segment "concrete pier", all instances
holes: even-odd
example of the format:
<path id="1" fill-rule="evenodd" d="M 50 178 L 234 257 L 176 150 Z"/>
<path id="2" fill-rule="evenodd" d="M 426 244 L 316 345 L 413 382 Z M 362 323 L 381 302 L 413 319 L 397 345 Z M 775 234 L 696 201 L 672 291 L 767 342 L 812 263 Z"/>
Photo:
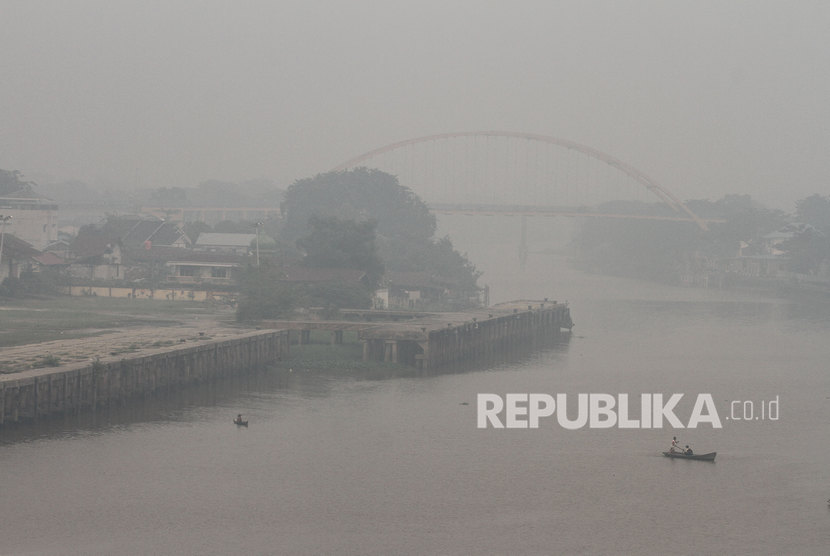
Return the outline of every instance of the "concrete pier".
<path id="1" fill-rule="evenodd" d="M 391 323 L 362 328 L 358 335 L 363 344 L 363 359 L 406 364 L 422 369 L 435 368 L 462 361 L 466 361 L 526 347 L 531 350 L 536 340 L 558 335 L 564 329 L 570 330 L 573 326 L 568 305 L 552 301 L 530 301 L 522 300 L 497 305 L 490 308 L 472 312 L 458 313 L 438 313 L 404 323 Z"/>
<path id="2" fill-rule="evenodd" d="M 363 360 L 405 364 L 421 369 L 435 368 L 463 361 L 468 361 L 523 349 L 532 350 L 537 341 L 553 338 L 563 330 L 569 330 L 573 327 L 568 304 L 547 300 L 520 300 L 495 305 L 489 308 L 462 312 L 406 313 L 377 310 L 347 311 L 341 316 L 350 316 L 357 320 L 268 320 L 260 323 L 263 328 L 290 330 L 300 344 L 309 343 L 311 330 L 328 331 L 331 335 L 331 344 L 343 343 L 343 331 L 355 331 L 363 346 Z"/>
<path id="3" fill-rule="evenodd" d="M 95 410 L 136 396 L 243 372 L 279 360 L 289 354 L 288 331 L 257 331 L 241 334 L 231 339 L 204 343 L 191 347 L 170 347 L 149 351 L 135 357 L 128 358 L 108 357 L 55 369 L 43 368 L 0 375 L 0 425 L 25 420 L 35 420 L 55 413 L 78 412 L 84 409 Z"/>

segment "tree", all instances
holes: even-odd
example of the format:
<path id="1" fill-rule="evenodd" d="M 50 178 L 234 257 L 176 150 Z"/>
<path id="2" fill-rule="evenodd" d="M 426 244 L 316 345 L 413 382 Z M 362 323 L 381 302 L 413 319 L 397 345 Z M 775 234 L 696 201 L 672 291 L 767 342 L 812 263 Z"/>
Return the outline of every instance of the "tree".
<path id="1" fill-rule="evenodd" d="M 377 253 L 375 242 L 375 232 L 376 222 L 372 220 L 359 222 L 332 217 L 321 217 L 313 215 L 310 219 L 311 233 L 297 240 L 297 246 L 306 251 L 305 266 L 320 268 L 347 268 L 358 269 L 366 272 L 371 289 L 377 288 L 384 271 L 384 267 Z"/>
<path id="2" fill-rule="evenodd" d="M 351 171 L 331 172 L 297 181 L 288 188 L 281 206 L 284 222 L 282 231 L 285 238 L 291 241 L 309 233 L 309 219 L 312 215 L 323 216 L 336 216 L 348 220 L 362 221 L 370 219 L 377 219 L 377 233 L 385 237 L 431 238 L 436 229 L 436 220 L 424 202 L 408 188 L 399 185 L 396 177 L 380 171 L 360 168 Z"/>
<path id="3" fill-rule="evenodd" d="M 815 194 L 800 200 L 796 204 L 796 215 L 800 222 L 804 225 L 793 238 L 785 242 L 782 247 L 790 260 L 788 265 L 790 270 L 806 274 L 818 272 L 821 268 L 823 263 L 830 261 L 830 198 Z"/>
<path id="4" fill-rule="evenodd" d="M 815 194 L 806 198 L 799 200 L 796 204 L 796 215 L 799 220 L 816 228 L 826 234 L 830 235 L 830 197 Z"/>
<path id="5" fill-rule="evenodd" d="M 371 307 L 372 297 L 372 292 L 365 287 L 359 284 L 325 283 L 309 283 L 295 287 L 296 298 L 299 305 L 307 307 L 323 307 L 332 317 L 338 309 L 347 308 L 366 308 Z"/>
<path id="6" fill-rule="evenodd" d="M 160 205 L 181 206 L 186 206 L 188 199 L 187 193 L 185 189 L 178 187 L 173 187 L 169 188 L 165 187 L 154 189 L 150 195 L 150 202 Z"/>
<path id="7" fill-rule="evenodd" d="M 376 221 L 375 233 L 379 258 L 387 270 L 402 271 L 420 270 L 444 279 L 455 289 L 468 293 L 478 291 L 476 281 L 480 274 L 465 256 L 454 250 L 449 238 L 433 239 L 437 226 L 435 217 L 424 202 L 408 188 L 399 185 L 397 178 L 381 171 L 360 168 L 349 171 L 328 173 L 297 181 L 288 188 L 281 206 L 284 223 L 281 233 L 282 237 L 290 240 L 310 235 L 315 217 L 337 217 L 359 223 Z M 326 260 L 338 260 L 334 253 L 327 253 Z M 306 264 L 315 264 L 313 258 Z"/>
<path id="8" fill-rule="evenodd" d="M 0 169 L 0 195 L 10 195 L 23 192 L 26 193 L 31 193 L 33 182 L 22 180 L 22 175 L 18 170 L 11 171 Z"/>
<path id="9" fill-rule="evenodd" d="M 397 271 L 424 271 L 437 278 L 447 283 L 453 284 L 454 288 L 461 290 L 468 295 L 473 295 L 478 290 L 477 279 L 482 275 L 471 262 L 462 254 L 455 250 L 449 237 L 444 237 L 434 241 L 413 242 L 402 249 L 399 242 L 392 240 L 381 242 L 379 251 L 384 262 L 387 267 Z"/>
<path id="10" fill-rule="evenodd" d="M 824 262 L 830 260 L 830 239 L 819 230 L 811 226 L 808 226 L 781 245 L 782 250 L 786 253 L 789 260 L 788 265 L 789 270 L 800 273 L 809 274 L 818 272 Z"/>
<path id="11" fill-rule="evenodd" d="M 766 208 L 747 195 L 729 194 L 714 202 L 707 200 L 692 200 L 685 203 L 689 209 L 702 218 L 718 219 L 724 222 L 710 222 L 708 231 L 702 232 L 689 222 L 599 219 L 585 221 L 577 239 L 584 261 L 597 269 L 614 274 L 623 274 L 649 279 L 676 281 L 679 276 L 706 264 L 706 259 L 729 258 L 737 256 L 742 242 L 748 244 L 757 243 L 762 236 L 779 228 L 787 221 L 783 212 Z M 643 209 L 641 215 L 655 212 Z"/>
<path id="12" fill-rule="evenodd" d="M 240 296 L 236 316 L 238 321 L 247 321 L 271 318 L 279 318 L 290 314 L 297 305 L 298 294 L 293 287 L 282 280 L 282 276 L 277 268 L 268 264 L 257 266 L 250 266 L 241 271 L 239 279 L 240 289 Z"/>

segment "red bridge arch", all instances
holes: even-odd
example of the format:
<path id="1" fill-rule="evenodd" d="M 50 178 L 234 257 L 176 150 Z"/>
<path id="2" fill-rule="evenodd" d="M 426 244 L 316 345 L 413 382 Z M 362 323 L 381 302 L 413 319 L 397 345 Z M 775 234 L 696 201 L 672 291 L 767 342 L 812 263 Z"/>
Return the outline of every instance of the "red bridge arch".
<path id="1" fill-rule="evenodd" d="M 568 140 L 545 135 L 516 132 L 491 130 L 489 131 L 455 132 L 429 135 L 400 141 L 377 148 L 350 159 L 336 166 L 332 171 L 341 171 L 350 168 L 365 165 L 364 163 L 373 158 L 400 149 L 421 143 L 445 139 L 472 137 L 485 137 L 516 138 L 545 143 L 576 151 L 602 162 L 624 173 L 643 186 L 652 194 L 675 211 L 684 213 L 696 223 L 700 229 L 707 230 L 706 223 L 695 214 L 681 201 L 666 188 L 638 169 L 600 150 Z"/>

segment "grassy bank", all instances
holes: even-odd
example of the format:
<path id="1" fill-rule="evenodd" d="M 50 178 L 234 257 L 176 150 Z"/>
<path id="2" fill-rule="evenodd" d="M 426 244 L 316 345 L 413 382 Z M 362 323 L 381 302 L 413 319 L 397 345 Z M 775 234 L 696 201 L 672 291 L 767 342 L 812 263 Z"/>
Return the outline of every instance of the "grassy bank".
<path id="1" fill-rule="evenodd" d="M 171 335 L 163 339 L 133 340 L 109 343 L 97 355 L 126 356 L 146 347 L 159 347 L 185 341 L 205 341 L 207 337 L 183 338 L 180 333 L 172 330 L 175 326 L 200 320 L 220 322 L 224 326 L 236 326 L 234 311 L 203 303 L 178 301 L 62 296 L 44 299 L 10 300 L 0 298 L 0 348 L 36 344 L 55 340 L 88 338 L 114 331 L 138 327 L 171 328 Z M 381 378 L 414 375 L 416 370 L 405 365 L 362 361 L 362 346 L 355 331 L 344 331 L 342 344 L 332 345 L 330 332 L 315 330 L 311 332 L 311 343 L 300 346 L 294 334 L 289 358 L 279 363 L 275 368 L 281 372 L 312 372 L 348 375 L 363 378 Z M 36 353 L 13 360 L 0 356 L 0 374 L 35 368 L 53 366 L 91 358 L 88 353 L 74 353 L 75 349 L 68 349 L 64 352 L 48 353 Z"/>
<path id="2" fill-rule="evenodd" d="M 199 318 L 221 319 L 233 324 L 233 314 L 204 303 L 155 300 L 60 296 L 46 299 L 0 299 L 0 348 L 37 343 L 60 339 L 73 339 L 94 336 L 110 330 L 136 326 L 172 326 Z"/>

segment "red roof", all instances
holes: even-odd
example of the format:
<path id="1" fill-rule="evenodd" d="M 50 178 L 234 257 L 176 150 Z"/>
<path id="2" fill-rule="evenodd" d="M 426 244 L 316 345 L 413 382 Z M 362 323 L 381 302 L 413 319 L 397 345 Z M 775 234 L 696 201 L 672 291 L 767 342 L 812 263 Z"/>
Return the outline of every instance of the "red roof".
<path id="1" fill-rule="evenodd" d="M 52 252 L 45 252 L 32 258 L 39 263 L 45 266 L 51 266 L 58 265 L 67 264 L 63 258 Z"/>
<path id="2" fill-rule="evenodd" d="M 5 233 L 3 240 L 3 253 L 4 259 L 6 255 L 17 258 L 30 257 L 41 253 L 27 242 L 9 233 Z"/>

